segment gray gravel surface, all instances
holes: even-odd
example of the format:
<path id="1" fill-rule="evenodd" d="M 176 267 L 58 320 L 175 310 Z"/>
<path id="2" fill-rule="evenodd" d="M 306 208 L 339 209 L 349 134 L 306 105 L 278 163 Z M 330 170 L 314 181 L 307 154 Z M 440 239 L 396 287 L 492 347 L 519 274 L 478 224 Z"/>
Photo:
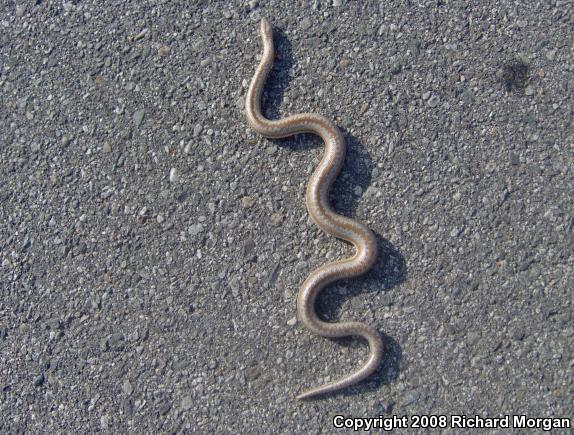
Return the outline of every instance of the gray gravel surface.
<path id="1" fill-rule="evenodd" d="M 101 432 L 329 433 L 335 413 L 355 417 L 426 414 L 573 416 L 574 410 L 573 297 L 574 232 L 573 13 L 570 1 L 315 1 L 29 1 L 0 1 L 0 433 Z M 346 164 L 331 197 L 338 211 L 365 221 L 378 235 L 381 256 L 374 270 L 361 279 L 338 283 L 323 294 L 318 307 L 325 319 L 360 319 L 380 329 L 387 347 L 384 363 L 373 378 L 343 393 L 307 403 L 293 400 L 300 390 L 349 373 L 366 355 L 365 343 L 354 339 L 331 341 L 310 335 L 295 319 L 295 294 L 310 269 L 352 253 L 351 247 L 316 230 L 304 208 L 305 181 L 320 158 L 321 141 L 308 135 L 271 142 L 249 130 L 242 112 L 246 90 L 259 58 L 258 22 L 263 14 L 276 26 L 277 59 L 263 102 L 269 117 L 308 111 L 323 113 L 343 129 L 349 144 Z"/>

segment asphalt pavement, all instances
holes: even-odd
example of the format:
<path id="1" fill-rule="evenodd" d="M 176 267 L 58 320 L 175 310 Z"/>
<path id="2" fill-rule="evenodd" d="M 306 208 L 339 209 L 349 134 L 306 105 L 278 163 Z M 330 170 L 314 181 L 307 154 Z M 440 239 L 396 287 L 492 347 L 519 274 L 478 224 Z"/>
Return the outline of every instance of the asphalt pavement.
<path id="1" fill-rule="evenodd" d="M 438 416 L 418 423 L 448 433 L 472 432 L 470 426 L 454 427 L 453 416 L 511 418 L 511 427 L 486 431 L 504 434 L 538 418 L 571 418 L 574 413 L 573 233 L 574 163 L 574 10 L 570 1 L 292 1 L 30 1 L 0 2 L 0 433 L 332 433 L 370 417 L 393 419 L 397 434 L 416 430 L 416 416 Z M 248 127 L 244 113 L 245 92 L 260 57 L 259 20 L 266 15 L 274 26 L 277 58 L 264 94 L 263 110 L 272 119 L 300 112 L 321 113 L 342 129 L 348 145 L 347 159 L 330 197 L 336 211 L 364 222 L 378 235 L 379 260 L 365 277 L 335 283 L 321 295 L 317 309 L 327 321 L 360 320 L 380 330 L 385 346 L 384 362 L 372 378 L 343 392 L 311 401 L 294 400 L 301 391 L 352 372 L 367 355 L 366 343 L 354 338 L 329 340 L 312 335 L 295 318 L 295 295 L 308 272 L 326 262 L 353 254 L 352 247 L 319 231 L 307 216 L 304 203 L 305 183 L 321 156 L 322 141 L 307 134 L 280 140 L 263 139 Z"/>

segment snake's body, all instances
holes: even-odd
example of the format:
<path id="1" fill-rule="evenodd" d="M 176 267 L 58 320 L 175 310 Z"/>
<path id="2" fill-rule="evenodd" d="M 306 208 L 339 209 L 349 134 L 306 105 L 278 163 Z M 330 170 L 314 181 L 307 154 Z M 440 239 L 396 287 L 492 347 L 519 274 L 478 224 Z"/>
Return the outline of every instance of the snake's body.
<path id="1" fill-rule="evenodd" d="M 316 314 L 315 303 L 317 296 L 326 286 L 335 281 L 360 275 L 370 269 L 376 259 L 377 251 L 376 239 L 372 231 L 360 222 L 338 214 L 329 206 L 329 191 L 339 173 L 345 157 L 345 141 L 339 129 L 323 116 L 309 113 L 298 114 L 278 120 L 268 120 L 261 113 L 261 98 L 265 82 L 273 63 L 274 51 L 272 27 L 267 19 L 262 18 L 260 29 L 264 49 L 261 61 L 252 79 L 246 99 L 246 112 L 249 124 L 258 133 L 268 138 L 281 138 L 301 133 L 313 133 L 319 135 L 325 143 L 324 153 L 322 159 L 309 180 L 306 193 L 306 205 L 310 216 L 317 226 L 329 234 L 352 243 L 357 251 L 353 257 L 328 263 L 311 272 L 302 285 L 297 296 L 297 312 L 299 320 L 311 331 L 321 336 L 330 337 L 360 336 L 367 340 L 370 348 L 370 355 L 366 363 L 356 371 L 344 378 L 309 390 L 297 396 L 299 400 L 339 390 L 358 383 L 373 373 L 381 363 L 383 344 L 377 331 L 364 323 L 354 322 L 331 323 L 322 321 Z"/>

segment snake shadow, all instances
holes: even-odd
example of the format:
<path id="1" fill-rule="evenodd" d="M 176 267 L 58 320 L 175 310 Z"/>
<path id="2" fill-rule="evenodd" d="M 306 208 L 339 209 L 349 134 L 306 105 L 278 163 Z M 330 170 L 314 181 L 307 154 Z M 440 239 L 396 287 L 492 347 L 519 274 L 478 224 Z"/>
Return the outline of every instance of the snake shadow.
<path id="1" fill-rule="evenodd" d="M 344 301 L 365 292 L 384 292 L 383 296 L 378 298 L 383 306 L 393 304 L 391 290 L 406 279 L 407 269 L 405 258 L 393 244 L 379 234 L 375 233 L 378 245 L 378 256 L 377 261 L 371 270 L 361 277 L 348 280 L 339 281 L 336 286 L 330 286 L 323 291 L 318 299 L 316 308 L 319 316 L 327 321 L 335 321 Z M 354 187 L 361 186 L 361 192 L 365 192 L 372 181 L 372 174 L 375 166 L 365 147 L 359 139 L 345 130 L 341 128 L 347 144 L 347 154 L 342 170 L 332 189 L 331 201 L 336 211 L 347 216 L 354 217 L 362 194 L 353 194 Z M 289 72 L 293 67 L 292 45 L 281 29 L 274 28 L 274 39 L 276 54 L 274 64 L 266 83 L 262 100 L 262 112 L 270 119 L 278 119 L 282 117 L 278 109 L 291 80 Z M 398 377 L 402 352 L 401 345 L 391 337 L 382 333 L 384 352 L 382 363 L 375 373 L 366 381 L 340 392 L 331 395 L 354 395 L 362 391 L 377 390 L 382 385 L 391 383 Z M 302 152 L 309 149 L 323 146 L 321 139 L 312 134 L 300 134 L 289 138 L 272 140 L 277 146 L 287 148 L 292 152 Z M 365 342 L 351 337 L 332 340 L 345 346 L 356 347 L 358 352 L 365 347 Z M 332 290 L 337 287 L 344 287 L 346 291 L 344 296 Z M 373 325 L 380 330 L 384 325 L 381 320 Z M 310 400 L 319 400 L 330 395 L 325 395 Z"/>

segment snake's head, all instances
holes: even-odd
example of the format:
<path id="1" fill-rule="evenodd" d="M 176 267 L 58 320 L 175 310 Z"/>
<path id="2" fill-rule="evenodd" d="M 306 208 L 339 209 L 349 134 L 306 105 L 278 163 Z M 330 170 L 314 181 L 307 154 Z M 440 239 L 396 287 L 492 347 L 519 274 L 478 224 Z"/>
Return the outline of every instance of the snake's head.
<path id="1" fill-rule="evenodd" d="M 272 39 L 272 27 L 268 19 L 264 17 L 262 17 L 261 21 L 260 30 L 261 36 L 263 40 Z"/>

